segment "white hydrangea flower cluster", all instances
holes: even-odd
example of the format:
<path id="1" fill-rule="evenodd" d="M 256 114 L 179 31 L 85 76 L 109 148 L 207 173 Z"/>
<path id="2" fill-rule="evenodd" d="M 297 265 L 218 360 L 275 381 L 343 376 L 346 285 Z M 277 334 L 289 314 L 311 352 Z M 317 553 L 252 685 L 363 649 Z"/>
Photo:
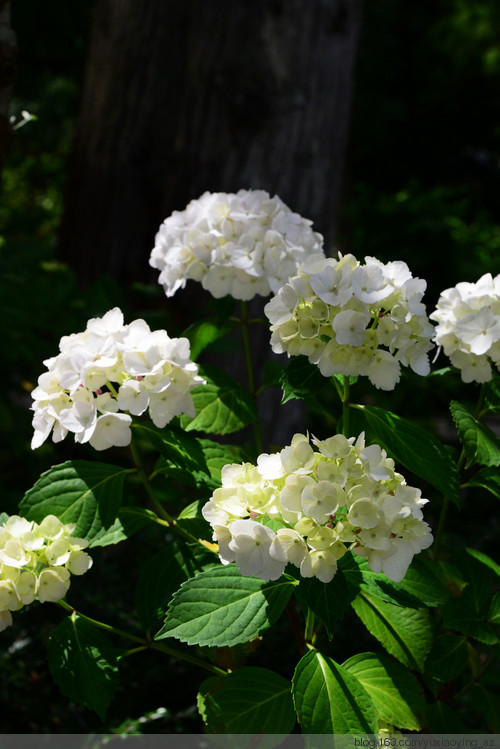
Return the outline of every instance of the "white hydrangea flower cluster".
<path id="1" fill-rule="evenodd" d="M 64 524 L 55 516 L 49 515 L 39 524 L 18 516 L 11 516 L 0 529 L 0 631 L 12 624 L 12 611 L 16 611 L 38 598 L 39 602 L 56 601 L 64 597 L 70 585 L 70 574 L 81 575 L 88 571 L 92 565 L 92 558 L 82 550 L 88 546 L 87 540 L 70 536 L 76 524 Z"/>
<path id="2" fill-rule="evenodd" d="M 85 332 L 63 337 L 60 342 L 60 354 L 44 362 L 48 370 L 39 377 L 37 387 L 32 391 L 34 415 L 32 449 L 39 447 L 52 432 L 53 442 L 59 442 L 70 432 L 74 434 L 75 441 L 81 443 L 89 442 L 96 450 L 103 450 L 112 446 L 126 446 L 131 442 L 131 415 L 141 415 L 147 410 L 156 427 L 164 427 L 173 417 L 183 412 L 194 417 L 195 411 L 190 390 L 206 381 L 197 374 L 198 366 L 190 360 L 190 345 L 186 338 L 170 338 L 164 330 L 151 331 L 145 320 L 139 319 L 125 326 L 120 308 L 113 308 L 102 317 L 89 320 Z"/>
<path id="3" fill-rule="evenodd" d="M 314 450 L 306 435 L 296 434 L 289 445 L 278 453 L 260 455 L 256 466 L 246 463 L 225 466 L 222 471 L 222 487 L 216 490 L 201 512 L 214 530 L 214 539 L 219 545 L 219 555 L 223 564 L 235 562 L 243 575 L 254 575 L 265 580 L 280 578 L 288 562 L 298 567 L 302 577 L 316 577 L 323 582 L 330 582 L 337 570 L 337 562 L 348 549 L 366 558 L 373 572 L 383 572 L 395 582 L 403 578 L 414 555 L 430 546 L 433 540 L 428 524 L 423 521 L 422 507 L 428 500 L 422 498 L 420 490 L 406 485 L 405 478 L 394 470 L 394 462 L 379 445 L 366 446 L 363 433 L 357 439 L 336 435 L 324 441 L 313 438 Z"/>
<path id="4" fill-rule="evenodd" d="M 278 196 L 272 197 L 264 190 L 241 190 L 235 194 L 206 192 L 199 199 L 191 201 L 184 211 L 176 211 L 160 226 L 150 258 L 150 265 L 160 270 L 159 282 L 163 285 L 167 296 L 171 296 L 180 288 L 184 288 L 188 279 L 199 281 L 216 299 L 228 295 L 240 300 L 250 300 L 256 295 L 266 296 L 276 291 L 296 272 L 299 265 L 309 254 L 322 252 L 323 237 L 311 229 L 312 222 L 291 211 Z"/>
<path id="5" fill-rule="evenodd" d="M 426 286 L 426 281 L 413 277 L 405 262 L 399 261 L 384 264 L 375 258 L 366 257 L 363 265 L 351 254 L 343 256 L 339 255 L 339 260 L 314 255 L 304 262 L 296 276 L 291 279 L 265 307 L 265 312 L 271 323 L 271 345 L 274 352 L 292 355 L 305 355 L 327 377 L 337 374 L 368 377 L 375 387 L 391 391 L 399 381 L 401 365 L 410 366 L 417 374 L 426 375 L 430 370 L 428 353 L 433 347 L 431 339 L 435 331 L 427 316 L 425 305 L 421 302 Z"/>
<path id="6" fill-rule="evenodd" d="M 438 301 L 436 309 L 429 317 L 438 323 L 435 332 L 435 341 L 438 346 L 443 348 L 451 363 L 460 370 L 463 382 L 488 382 L 492 377 L 492 363 L 500 371 L 500 274 L 494 278 L 488 272 L 475 283 L 463 282 L 442 292 Z"/>

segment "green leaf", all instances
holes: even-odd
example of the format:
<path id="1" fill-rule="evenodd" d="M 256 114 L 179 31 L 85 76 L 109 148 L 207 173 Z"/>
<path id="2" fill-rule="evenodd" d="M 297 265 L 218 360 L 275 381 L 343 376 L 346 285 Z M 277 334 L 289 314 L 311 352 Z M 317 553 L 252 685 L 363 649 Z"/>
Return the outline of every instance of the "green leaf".
<path id="1" fill-rule="evenodd" d="M 188 434 L 183 430 L 171 427 L 160 429 L 150 422 L 135 423 L 131 426 L 139 435 L 147 437 L 153 445 L 169 464 L 187 471 L 200 471 L 207 475 L 209 474 L 204 455 L 198 440 L 193 436 Z"/>
<path id="2" fill-rule="evenodd" d="M 183 335 L 189 339 L 190 343 L 190 358 L 195 361 L 202 351 L 219 339 L 229 334 L 235 327 L 235 321 L 226 320 L 222 325 L 217 325 L 210 321 L 203 321 L 194 323 L 185 330 Z"/>
<path id="3" fill-rule="evenodd" d="M 489 427 L 479 421 L 470 413 L 466 407 L 457 401 L 451 401 L 450 407 L 454 422 L 457 427 L 467 458 L 467 467 L 475 462 L 489 467 L 500 465 L 500 440 L 492 431 Z"/>
<path id="4" fill-rule="evenodd" d="M 169 601 L 173 594 L 187 578 L 183 568 L 176 559 L 174 545 L 168 545 L 151 559 L 143 566 L 137 582 L 135 601 L 140 623 L 144 630 L 149 630 L 155 623 L 161 619 Z"/>
<path id="5" fill-rule="evenodd" d="M 440 491 L 443 495 L 448 496 L 454 501 L 458 503 L 458 498 L 460 479 L 456 464 L 445 447 L 435 437 L 419 427 L 389 411 L 373 406 L 355 406 L 361 412 L 366 423 L 367 431 L 370 440 L 381 445 L 395 461 L 429 483 Z"/>
<path id="6" fill-rule="evenodd" d="M 487 555 L 472 549 L 466 548 L 460 554 L 456 555 L 455 560 L 462 572 L 464 578 L 469 584 L 466 589 L 471 593 L 474 610 L 478 613 L 486 613 L 491 599 L 492 573 L 497 565 Z"/>
<path id="7" fill-rule="evenodd" d="M 216 555 L 204 550 L 197 544 L 170 544 L 149 560 L 141 569 L 136 588 L 136 606 L 140 623 L 144 629 L 148 630 L 163 617 L 168 604 L 172 596 L 182 583 L 210 566 L 219 566 L 220 563 Z"/>
<path id="8" fill-rule="evenodd" d="M 196 411 L 196 416 L 192 418 L 182 415 L 181 420 L 181 426 L 187 431 L 195 430 L 209 433 L 226 434 L 237 431 L 255 421 L 257 414 L 255 399 L 246 391 L 242 387 L 236 379 L 214 367 L 205 366 L 200 369 L 200 374 L 206 379 L 207 383 L 194 389 L 192 395 Z"/>
<path id="9" fill-rule="evenodd" d="M 441 612 L 444 626 L 451 629 L 456 630 L 483 643 L 492 645 L 498 643 L 499 639 L 495 625 L 488 620 L 489 609 L 485 607 L 482 600 L 479 605 L 473 586 L 468 586 L 459 598 L 454 598 L 441 607 Z M 495 612 L 492 616 L 495 620 Z"/>
<path id="10" fill-rule="evenodd" d="M 421 728 L 420 722 L 417 716 L 424 711 L 424 702 L 421 695 L 418 683 L 414 676 L 402 665 L 388 656 L 371 653 L 363 653 L 353 656 L 341 665 L 357 678 L 373 700 L 378 719 L 397 727 L 416 731 Z"/>
<path id="11" fill-rule="evenodd" d="M 290 682 L 278 674 L 265 668 L 253 667 L 243 667 L 221 678 L 213 677 L 202 683 L 198 697 L 199 708 L 209 733 L 240 734 L 289 734 L 295 725 L 296 719 L 292 698 Z"/>
<path id="12" fill-rule="evenodd" d="M 465 570 L 470 570 L 471 566 L 470 561 L 474 560 L 485 566 L 497 576 L 500 576 L 500 566 L 493 560 L 489 556 L 478 550 L 466 547 L 465 552 L 466 557 L 462 561 L 462 565 Z"/>
<path id="13" fill-rule="evenodd" d="M 94 710 L 104 722 L 108 706 L 119 684 L 117 662 L 117 652 L 110 646 L 106 637 L 102 632 L 75 614 L 62 622 L 53 632 L 48 643 L 48 662 L 54 680 L 64 694 L 73 700 Z"/>
<path id="14" fill-rule="evenodd" d="M 281 388 L 281 380 L 286 368 L 281 362 L 270 360 L 265 363 L 264 370 L 264 375 L 262 383 L 262 388 L 274 387 Z"/>
<path id="15" fill-rule="evenodd" d="M 480 716 L 484 718 L 489 729 L 496 734 L 500 733 L 500 695 L 487 689 L 481 684 L 477 684 L 471 689 L 470 698 L 472 707 L 477 710 Z"/>
<path id="16" fill-rule="evenodd" d="M 434 641 L 426 662 L 425 673 L 435 679 L 442 682 L 447 682 L 456 678 L 465 668 L 468 660 L 467 643 L 466 638 L 455 634 L 447 633 L 437 637 Z"/>
<path id="17" fill-rule="evenodd" d="M 348 671 L 318 651 L 310 651 L 298 662 L 292 682 L 292 693 L 299 721 L 305 734 L 372 734 L 378 731 L 375 709 L 371 698 L 357 679 Z"/>
<path id="18" fill-rule="evenodd" d="M 294 356 L 283 372 L 280 378 L 280 383 L 283 393 L 281 404 L 284 404 L 293 399 L 303 399 L 319 390 L 325 388 L 325 379 L 316 365 L 311 364 L 306 356 Z"/>
<path id="19" fill-rule="evenodd" d="M 500 591 L 497 591 L 493 597 L 488 613 L 487 617 L 488 621 L 495 625 L 500 625 Z"/>
<path id="20" fill-rule="evenodd" d="M 296 591 L 296 595 L 303 609 L 308 608 L 323 622 L 330 641 L 333 636 L 335 623 L 342 619 L 347 608 L 357 593 L 348 586 L 342 570 L 338 569 L 331 583 L 326 584 L 315 578 L 301 578 L 299 586 Z"/>
<path id="21" fill-rule="evenodd" d="M 498 499 L 500 499 L 500 472 L 495 468 L 483 468 L 467 482 L 467 487 L 472 487 L 477 486 L 485 489 L 495 496 Z"/>
<path id="22" fill-rule="evenodd" d="M 33 487 L 26 493 L 19 506 L 21 513 L 29 520 L 41 522 L 46 515 L 53 514 L 65 523 L 76 523 L 74 536 L 85 538 L 90 542 L 104 529 L 110 528 L 117 517 L 122 501 L 124 479 L 128 471 L 121 467 L 100 463 L 75 460 L 54 466 L 42 475 Z"/>
<path id="23" fill-rule="evenodd" d="M 164 625 L 154 639 L 173 637 L 190 644 L 206 645 L 220 647 L 247 642 L 272 625 L 280 617 L 298 581 L 283 575 L 278 581 L 266 582 L 259 578 L 242 576 L 236 566 L 232 565 L 220 566 L 201 573 L 184 583 L 178 592 L 174 594 L 167 613 Z"/>
<path id="24" fill-rule="evenodd" d="M 423 609 L 410 609 L 399 607 L 381 600 L 363 592 L 352 603 L 354 610 L 368 630 L 383 646 L 390 654 L 394 656 L 404 665 L 411 669 L 423 670 L 425 660 L 432 643 L 432 637 L 431 626 L 428 611 Z"/>
<path id="25" fill-rule="evenodd" d="M 119 543 L 133 535 L 150 522 L 155 522 L 156 514 L 141 507 L 127 506 L 121 508 L 115 521 L 109 528 L 102 528 L 92 539 L 89 545 L 91 548 L 96 547 L 102 547 Z"/>
<path id="26" fill-rule="evenodd" d="M 445 703 L 441 701 L 436 702 L 427 706 L 426 714 L 428 723 L 429 731 L 434 734 L 466 734 L 471 733 L 466 728 L 459 715 L 455 712 Z"/>
<path id="27" fill-rule="evenodd" d="M 426 606 L 438 606 L 446 602 L 450 597 L 450 592 L 438 578 L 435 573 L 435 565 L 432 561 L 416 556 L 413 560 L 405 575 L 404 579 L 399 583 L 393 584 L 410 594 L 422 604 Z"/>
<path id="28" fill-rule="evenodd" d="M 5 523 L 9 518 L 9 517 L 8 513 L 4 512 L 3 512 L 1 513 L 0 514 L 0 526 L 3 526 Z"/>
<path id="29" fill-rule="evenodd" d="M 191 503 L 182 510 L 178 516 L 177 521 L 178 525 L 197 538 L 201 538 L 206 540 L 212 542 L 213 530 L 204 518 L 202 514 L 202 509 L 207 500 L 204 498 Z M 215 560 L 218 560 L 218 557 L 214 555 Z"/>
<path id="30" fill-rule="evenodd" d="M 496 372 L 494 372 L 493 377 L 488 384 L 485 397 L 485 401 L 488 411 L 491 412 L 498 413 L 500 410 L 500 378 Z"/>
<path id="31" fill-rule="evenodd" d="M 439 560 L 434 563 L 434 571 L 443 586 L 454 596 L 459 596 L 461 592 L 468 584 L 464 579 L 464 577 L 460 570 L 456 566 L 442 560 Z"/>
<path id="32" fill-rule="evenodd" d="M 227 296 L 218 299 L 211 297 L 207 304 L 207 310 L 213 310 L 215 314 L 217 324 L 221 326 L 234 314 L 236 302 L 234 298 L 230 295 L 225 295 Z"/>
<path id="33" fill-rule="evenodd" d="M 350 590 L 350 601 L 354 599 L 360 590 L 388 602 L 401 606 L 420 608 L 422 604 L 421 599 L 407 590 L 403 583 L 395 583 L 382 573 L 376 573 L 371 570 L 366 559 L 348 551 L 339 562 L 339 570 L 344 574 L 346 582 Z"/>
<path id="34" fill-rule="evenodd" d="M 212 482 L 217 487 L 221 486 L 221 470 L 226 465 L 245 462 L 249 459 L 246 450 L 240 446 L 236 445 L 230 445 L 218 443 L 208 439 L 199 438 L 197 441 L 201 447 Z"/>

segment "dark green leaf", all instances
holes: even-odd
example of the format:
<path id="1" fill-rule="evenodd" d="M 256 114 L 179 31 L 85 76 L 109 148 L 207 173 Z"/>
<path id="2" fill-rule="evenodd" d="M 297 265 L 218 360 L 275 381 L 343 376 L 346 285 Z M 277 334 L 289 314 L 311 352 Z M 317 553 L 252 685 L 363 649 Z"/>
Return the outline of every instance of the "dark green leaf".
<path id="1" fill-rule="evenodd" d="M 199 470 L 206 475 L 210 474 L 200 445 L 195 437 L 182 430 L 169 427 L 160 429 L 150 422 L 132 424 L 134 431 L 140 435 L 147 437 L 169 464 L 190 472 Z"/>
<path id="2" fill-rule="evenodd" d="M 293 679 L 292 686 L 294 702 L 302 732 L 306 734 L 370 734 L 377 733 L 378 728 L 375 710 L 372 700 L 358 679 L 334 661 L 317 651 L 309 651 L 298 663 Z"/>
<path id="3" fill-rule="evenodd" d="M 480 716 L 484 718 L 489 729 L 496 734 L 500 733 L 500 695 L 486 688 L 481 684 L 477 684 L 472 687 L 470 695 L 471 705 L 478 712 Z"/>
<path id="4" fill-rule="evenodd" d="M 265 668 L 251 667 L 243 667 L 221 678 L 210 678 L 201 685 L 198 697 L 199 708 L 209 733 L 240 734 L 290 734 L 296 722 L 296 718 L 292 699 L 290 682 L 278 674 Z"/>
<path id="5" fill-rule="evenodd" d="M 408 609 L 396 606 L 362 592 L 352 603 L 353 608 L 370 633 L 379 640 L 386 650 L 406 666 L 411 669 L 423 670 L 425 660 L 432 644 L 432 637 L 431 626 L 428 611 L 423 609 Z"/>
<path id="6" fill-rule="evenodd" d="M 259 578 L 242 576 L 235 564 L 214 568 L 197 575 L 183 584 L 178 592 L 174 594 L 167 613 L 164 626 L 154 639 L 173 637 L 190 644 L 206 645 L 219 647 L 247 642 L 272 625 L 282 613 L 297 583 L 294 579 L 283 576 L 279 580 L 266 582 Z"/>
<path id="7" fill-rule="evenodd" d="M 363 653 L 353 656 L 341 666 L 355 676 L 360 682 L 372 699 L 379 719 L 399 728 L 417 731 L 421 728 L 418 716 L 424 709 L 424 702 L 421 695 L 418 683 L 414 676 L 402 665 L 388 656 L 371 653 Z"/>
<path id="8" fill-rule="evenodd" d="M 202 549 L 197 545 L 185 544 L 180 545 L 171 543 L 147 562 L 142 568 L 136 587 L 136 605 L 141 625 L 147 631 L 163 617 L 168 604 L 173 594 L 183 582 L 209 566 L 219 565 L 219 561 L 216 555 Z"/>
<path id="9" fill-rule="evenodd" d="M 365 421 L 367 435 L 371 441 L 380 444 L 394 460 L 439 490 L 443 495 L 448 496 L 457 504 L 460 481 L 459 475 L 456 465 L 447 449 L 432 435 L 408 421 L 386 410 L 373 406 L 357 406 L 356 409 L 360 409 Z"/>
<path id="10" fill-rule="evenodd" d="M 109 528 L 102 528 L 92 539 L 90 543 L 90 547 L 102 547 L 118 543 L 130 537 L 150 522 L 155 522 L 156 516 L 154 513 L 141 507 L 128 506 L 121 508 L 115 521 Z"/>
<path id="11" fill-rule="evenodd" d="M 397 587 L 404 590 L 426 606 L 438 606 L 447 601 L 450 597 L 450 592 L 446 586 L 439 580 L 435 573 L 435 565 L 432 561 L 417 556 L 413 560 L 405 575 L 404 579 L 399 583 L 392 583 Z"/>
<path id="12" fill-rule="evenodd" d="M 227 335 L 234 329 L 236 322 L 234 321 L 226 320 L 222 325 L 218 325 L 210 321 L 203 321 L 194 323 L 184 331 L 183 335 L 189 339 L 190 343 L 190 359 L 195 360 L 199 357 L 200 353 L 217 340 Z"/>
<path id="13" fill-rule="evenodd" d="M 109 645 L 106 635 L 76 614 L 63 621 L 53 632 L 48 642 L 48 661 L 53 678 L 63 693 L 71 699 L 97 712 L 101 719 L 105 720 L 107 708 L 118 686 L 117 652 Z"/>
<path id="14" fill-rule="evenodd" d="M 325 387 L 325 379 L 316 365 L 311 364 L 305 356 L 294 356 L 283 372 L 280 378 L 280 384 L 283 391 L 283 395 L 281 403 L 284 404 L 293 399 L 303 399 L 307 396 Z"/>
<path id="15" fill-rule="evenodd" d="M 235 445 L 230 445 L 218 443 L 208 439 L 201 438 L 197 440 L 201 448 L 213 483 L 217 486 L 221 486 L 221 470 L 226 465 L 245 462 L 248 458 L 247 452 L 241 446 Z"/>
<path id="16" fill-rule="evenodd" d="M 377 598 L 401 606 L 420 608 L 422 604 L 421 599 L 407 590 L 403 583 L 395 583 L 382 573 L 376 573 L 371 570 L 366 559 L 348 551 L 339 562 L 339 569 L 344 575 L 347 584 L 350 590 L 350 600 L 354 599 L 360 590 L 364 591 Z"/>
<path id="17" fill-rule="evenodd" d="M 464 669 L 467 665 L 468 654 L 466 638 L 455 634 L 448 633 L 439 636 L 435 639 L 426 662 L 425 673 L 442 682 L 447 682 L 456 678 Z"/>
<path id="18" fill-rule="evenodd" d="M 478 550 L 470 548 L 466 548 L 463 556 L 461 560 L 461 566 L 464 568 L 465 574 L 472 568 L 477 570 L 480 577 L 481 575 L 480 569 L 472 560 L 478 562 L 492 571 L 495 575 L 500 577 L 500 566 L 493 560 L 489 556 Z"/>
<path id="19" fill-rule="evenodd" d="M 342 571 L 338 569 L 333 579 L 329 584 L 323 583 L 316 578 L 301 578 L 299 586 L 296 591 L 296 595 L 304 609 L 310 608 L 317 617 L 323 622 L 329 639 L 333 637 L 335 623 L 343 618 L 346 609 L 357 593 L 352 590 L 352 586 L 348 586 Z"/>
<path id="20" fill-rule="evenodd" d="M 178 525 L 185 529 L 193 536 L 204 539 L 211 542 L 213 535 L 213 530 L 206 520 L 202 517 L 202 508 L 206 503 L 206 499 L 200 499 L 190 504 L 181 511 L 177 519 Z M 214 554 L 215 560 L 219 558 Z"/>
<path id="21" fill-rule="evenodd" d="M 491 602 L 487 617 L 488 621 L 495 625 L 500 625 L 500 591 L 495 593 Z"/>
<path id="22" fill-rule="evenodd" d="M 200 374 L 206 379 L 207 383 L 194 389 L 192 395 L 197 414 L 193 419 L 183 415 L 181 419 L 181 425 L 188 431 L 194 430 L 208 433 L 225 434 L 237 431 L 251 423 L 257 418 L 255 399 L 246 391 L 242 387 L 236 379 L 214 367 L 203 366 L 200 370 Z"/>
<path id="23" fill-rule="evenodd" d="M 500 473 L 497 468 L 483 468 L 468 481 L 467 486 L 475 486 L 484 488 L 492 494 L 498 499 L 500 499 Z"/>
<path id="24" fill-rule="evenodd" d="M 54 466 L 42 475 L 33 487 L 25 495 L 20 504 L 20 511 L 27 519 L 41 522 L 46 515 L 53 514 L 65 523 L 76 523 L 75 536 L 85 538 L 90 542 L 105 529 L 109 529 L 117 517 L 122 501 L 123 483 L 128 471 L 121 467 L 100 463 L 75 460 Z"/>
<path id="25" fill-rule="evenodd" d="M 457 427 L 467 458 L 467 467 L 475 462 L 489 467 L 500 465 L 500 440 L 492 431 L 489 427 L 479 421 L 469 412 L 467 408 L 457 401 L 451 401 L 450 407 L 454 422 Z"/>
<path id="26" fill-rule="evenodd" d="M 281 380 L 286 368 L 282 363 L 272 360 L 265 363 L 262 387 L 266 388 L 269 387 L 281 387 Z"/>
<path id="27" fill-rule="evenodd" d="M 441 701 L 437 701 L 427 707 L 426 714 L 430 732 L 434 734 L 459 734 L 470 733 L 465 726 L 458 714 L 454 711 L 445 703 Z"/>
<path id="28" fill-rule="evenodd" d="M 494 371 L 493 377 L 488 384 L 485 397 L 485 401 L 487 408 L 489 412 L 498 413 L 500 410 L 500 377 Z"/>
<path id="29" fill-rule="evenodd" d="M 468 636 L 490 645 L 497 643 L 499 639 L 495 625 L 488 620 L 489 608 L 485 606 L 483 600 L 479 601 L 472 586 L 467 586 L 459 598 L 453 598 L 440 608 L 443 619 L 443 624 L 450 629 L 457 630 Z"/>

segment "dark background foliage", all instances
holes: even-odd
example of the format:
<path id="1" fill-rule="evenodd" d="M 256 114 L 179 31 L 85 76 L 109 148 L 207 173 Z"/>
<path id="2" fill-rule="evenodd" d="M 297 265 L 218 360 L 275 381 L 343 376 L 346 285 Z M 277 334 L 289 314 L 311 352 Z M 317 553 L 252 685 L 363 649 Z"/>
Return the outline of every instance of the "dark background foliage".
<path id="1" fill-rule="evenodd" d="M 441 290 L 462 280 L 476 281 L 484 272 L 500 273 L 500 40 L 500 5 L 494 0 L 421 0 L 416 4 L 399 0 L 365 2 L 355 79 L 350 135 L 336 248 L 362 256 L 405 260 L 414 274 L 428 280 L 427 305 L 432 310 Z M 38 118 L 12 133 L 4 163 L 0 213 L 0 290 L 5 383 L 0 404 L 0 459 L 2 466 L 2 509 L 13 514 L 21 497 L 43 470 L 74 455 L 71 445 L 45 445 L 34 454 L 30 449 L 30 393 L 42 368 L 42 360 L 55 354 L 60 336 L 83 328 L 87 319 L 120 305 L 128 320 L 143 316 L 177 336 L 182 330 L 174 301 L 167 304 L 155 280 L 121 284 L 110 274 L 92 273 L 94 281 L 83 287 L 66 251 L 63 263 L 59 249 L 59 232 L 65 204 L 69 164 L 79 107 L 92 6 L 85 0 L 62 4 L 55 0 L 14 2 L 11 21 L 17 37 L 19 70 L 12 96 L 11 113 L 17 123 L 24 109 Z M 123 686 L 112 704 L 106 727 L 96 716 L 64 699 L 53 684 L 45 662 L 45 641 L 62 614 L 54 607 L 35 604 L 15 617 L 15 625 L 0 635 L 2 732 L 178 731 L 195 732 L 201 729 L 194 705 L 200 675 L 194 668 L 159 660 L 152 655 L 126 659 L 123 665 Z M 123 627 L 135 626 L 130 575 L 163 541 L 144 532 L 144 558 L 130 559 L 128 545 L 97 552 L 91 580 L 83 578 L 71 591 L 73 604 Z M 403 382 L 392 398 L 376 402 L 397 411 L 400 404 L 420 418 L 424 398 L 434 431 L 441 429 L 447 441 L 454 440 L 446 409 L 445 385 L 423 383 L 416 394 L 414 378 L 409 385 Z M 271 636 L 269 644 L 253 656 L 252 664 L 265 666 L 274 646 L 283 651 L 283 674 L 289 676 L 298 655 L 286 620 Z M 487 534 L 466 511 L 451 530 L 450 543 L 463 544 L 463 521 L 486 550 L 493 546 L 498 524 L 485 496 L 485 514 L 492 517 Z M 345 635 L 355 624 L 335 635 L 333 657 L 346 658 L 363 646 Z M 312 423 L 321 423 L 321 416 L 312 412 Z"/>

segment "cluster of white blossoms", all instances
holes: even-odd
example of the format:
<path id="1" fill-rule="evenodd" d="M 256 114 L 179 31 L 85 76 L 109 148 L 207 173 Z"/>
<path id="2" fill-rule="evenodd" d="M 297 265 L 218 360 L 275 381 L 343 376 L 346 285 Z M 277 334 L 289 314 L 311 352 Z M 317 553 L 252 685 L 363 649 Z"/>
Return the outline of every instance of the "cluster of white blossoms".
<path id="1" fill-rule="evenodd" d="M 428 353 L 433 347 L 431 341 L 434 331 L 421 300 L 426 288 L 426 281 L 413 277 L 405 262 L 399 261 L 384 264 L 375 258 L 366 257 L 363 265 L 351 254 L 342 256 L 337 259 L 312 256 L 303 263 L 297 275 L 290 280 L 265 307 L 265 312 L 271 323 L 271 345 L 274 352 L 306 356 L 328 377 L 337 374 L 368 377 L 375 387 L 391 391 L 400 380 L 400 365 L 409 366 L 420 376 L 430 372 Z"/>
<path id="2" fill-rule="evenodd" d="M 49 515 L 39 524 L 18 516 L 11 516 L 0 529 L 0 631 L 12 624 L 12 611 L 16 611 L 37 599 L 41 602 L 56 601 L 64 597 L 70 585 L 70 574 L 81 575 L 88 571 L 92 565 L 92 558 L 82 550 L 88 546 L 87 540 L 70 536 L 76 524 L 64 524 L 55 516 Z"/>
<path id="3" fill-rule="evenodd" d="M 453 365 L 459 369 L 464 382 L 488 382 L 492 377 L 491 362 L 500 370 L 500 274 L 494 278 L 489 273 L 482 276 L 477 283 L 463 282 L 442 292 L 435 311 L 429 317 L 438 323 L 435 332 L 435 341 L 438 346 L 442 347 Z"/>
<path id="4" fill-rule="evenodd" d="M 264 190 L 241 190 L 235 194 L 205 192 L 199 199 L 191 201 L 184 211 L 176 211 L 160 226 L 150 258 L 150 264 L 161 271 L 159 281 L 164 287 L 167 296 L 171 296 L 180 288 L 184 288 L 188 279 L 199 281 L 216 299 L 228 295 L 240 300 L 250 300 L 256 295 L 266 296 L 276 291 L 296 272 L 299 265 L 310 253 L 322 253 L 323 237 L 311 229 L 312 222 L 291 211 L 278 196 L 272 198 Z"/>
<path id="5" fill-rule="evenodd" d="M 51 433 L 54 442 L 59 442 L 70 432 L 74 434 L 75 441 L 81 443 L 89 442 L 96 450 L 103 450 L 112 446 L 124 446 L 130 444 L 132 415 L 141 415 L 147 410 L 156 427 L 164 427 L 173 417 L 183 412 L 194 417 L 195 411 L 190 390 L 205 382 L 197 373 L 199 367 L 189 359 L 190 345 L 186 338 L 170 338 L 164 330 L 151 331 L 145 320 L 139 319 L 126 326 L 123 322 L 123 315 L 119 308 L 113 308 L 102 317 L 89 320 L 85 332 L 63 337 L 60 342 L 60 354 L 44 362 L 48 370 L 39 377 L 37 387 L 32 391 L 34 415 L 32 449 L 40 446 Z"/>
<path id="6" fill-rule="evenodd" d="M 420 490 L 406 485 L 404 477 L 394 470 L 394 462 L 379 445 L 366 446 L 363 433 L 357 439 L 336 435 L 324 441 L 313 439 L 314 450 L 306 435 L 296 434 L 289 445 L 278 453 L 258 457 L 257 466 L 245 463 L 225 466 L 222 471 L 222 487 L 217 489 L 202 511 L 204 517 L 212 526 L 223 564 L 235 562 L 243 575 L 254 575 L 265 580 L 274 580 L 280 577 L 289 562 L 298 567 L 302 577 L 315 577 L 326 583 L 332 580 L 337 568 L 337 561 L 348 549 L 366 558 L 372 571 L 383 572 L 394 581 L 401 581 L 414 555 L 429 546 L 433 540 L 428 524 L 423 521 L 422 507 L 428 500 L 422 498 Z"/>

